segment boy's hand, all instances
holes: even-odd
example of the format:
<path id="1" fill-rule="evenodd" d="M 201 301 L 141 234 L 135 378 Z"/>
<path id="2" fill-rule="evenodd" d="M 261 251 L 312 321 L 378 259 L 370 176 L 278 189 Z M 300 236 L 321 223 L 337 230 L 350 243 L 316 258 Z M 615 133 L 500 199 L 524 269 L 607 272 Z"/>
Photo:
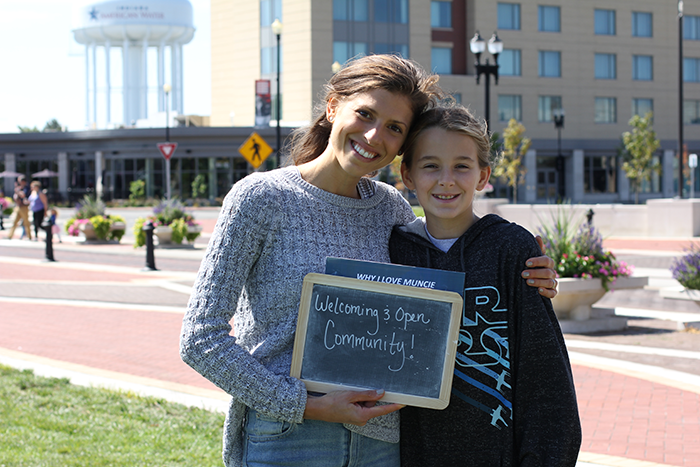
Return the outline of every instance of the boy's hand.
<path id="1" fill-rule="evenodd" d="M 526 262 L 527 269 L 522 272 L 522 277 L 526 279 L 529 286 L 538 287 L 540 294 L 550 299 L 555 297 L 557 293 L 557 286 L 555 266 L 552 259 L 545 255 L 546 250 L 539 234 L 536 239 L 542 251 L 543 256 L 528 259 Z"/>

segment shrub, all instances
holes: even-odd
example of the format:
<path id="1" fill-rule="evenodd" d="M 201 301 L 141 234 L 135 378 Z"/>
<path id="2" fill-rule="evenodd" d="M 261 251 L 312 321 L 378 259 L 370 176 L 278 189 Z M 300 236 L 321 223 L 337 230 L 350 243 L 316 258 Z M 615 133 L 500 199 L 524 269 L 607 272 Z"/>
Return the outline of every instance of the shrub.
<path id="1" fill-rule="evenodd" d="M 145 187 L 146 185 L 145 180 L 140 179 L 130 182 L 130 193 L 129 198 L 130 202 L 135 204 L 145 200 Z"/>
<path id="2" fill-rule="evenodd" d="M 670 269 L 674 278 L 679 282 L 687 289 L 700 290 L 700 249 L 697 249 L 693 246 L 684 256 L 674 260 Z"/>
<path id="3" fill-rule="evenodd" d="M 95 216 L 104 216 L 106 207 L 102 200 L 86 195 L 85 195 L 79 203 L 76 203 L 76 213 L 74 217 L 78 219 L 89 219 Z"/>
<path id="4" fill-rule="evenodd" d="M 126 224 L 126 220 L 122 216 L 114 215 L 109 215 L 108 217 L 110 220 L 110 230 L 108 238 L 111 240 L 115 240 L 119 242 L 125 233 L 125 229 L 117 229 L 111 230 L 114 224 L 118 222 Z"/>
<path id="5" fill-rule="evenodd" d="M 141 218 L 137 218 L 134 224 L 132 232 L 133 232 L 135 239 L 134 244 L 134 248 L 140 247 L 145 245 L 146 241 L 146 237 L 144 231 L 142 230 L 143 226 L 148 219 L 143 217 L 139 217 Z"/>
<path id="6" fill-rule="evenodd" d="M 90 218 L 89 221 L 92 225 L 95 232 L 96 237 L 102 240 L 106 240 L 109 234 L 111 226 L 111 221 L 109 218 L 99 215 Z"/>
<path id="7" fill-rule="evenodd" d="M 181 244 L 183 240 L 187 234 L 187 225 L 184 219 L 180 218 L 175 220 L 171 223 L 169 225 L 172 231 L 171 236 L 171 241 L 176 244 Z"/>

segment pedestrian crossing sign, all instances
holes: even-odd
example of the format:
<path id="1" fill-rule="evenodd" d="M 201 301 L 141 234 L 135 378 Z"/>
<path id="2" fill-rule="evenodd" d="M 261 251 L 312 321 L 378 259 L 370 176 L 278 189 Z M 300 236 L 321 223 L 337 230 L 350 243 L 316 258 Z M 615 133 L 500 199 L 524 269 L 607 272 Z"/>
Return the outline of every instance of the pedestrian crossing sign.
<path id="1" fill-rule="evenodd" d="M 258 168 L 273 151 L 273 149 L 266 143 L 264 139 L 255 132 L 253 132 L 247 140 L 240 146 L 238 150 L 251 165 L 256 169 Z"/>

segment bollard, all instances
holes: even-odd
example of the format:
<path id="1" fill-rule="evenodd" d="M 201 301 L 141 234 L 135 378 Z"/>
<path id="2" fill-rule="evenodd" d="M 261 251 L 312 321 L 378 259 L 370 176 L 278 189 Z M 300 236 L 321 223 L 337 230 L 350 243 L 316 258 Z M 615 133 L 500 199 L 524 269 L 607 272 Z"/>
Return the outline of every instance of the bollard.
<path id="1" fill-rule="evenodd" d="M 154 246 L 153 233 L 154 229 L 153 225 L 150 220 L 143 224 L 142 230 L 145 234 L 146 238 L 146 264 L 144 270 L 154 271 L 157 270 L 155 265 L 154 250 Z"/>
<path id="2" fill-rule="evenodd" d="M 49 218 L 45 218 L 42 222 L 41 227 L 46 233 L 45 246 L 45 261 L 54 262 L 55 260 L 53 256 L 52 237 L 52 225 Z"/>

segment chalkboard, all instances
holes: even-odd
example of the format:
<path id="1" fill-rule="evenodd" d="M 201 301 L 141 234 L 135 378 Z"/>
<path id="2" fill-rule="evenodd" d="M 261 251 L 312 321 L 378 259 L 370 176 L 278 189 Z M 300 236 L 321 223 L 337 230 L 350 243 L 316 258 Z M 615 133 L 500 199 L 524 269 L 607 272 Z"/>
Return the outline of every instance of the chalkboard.
<path id="1" fill-rule="evenodd" d="M 462 296 L 453 292 L 374 282 L 321 274 L 308 274 L 304 280 L 294 347 L 291 375 L 304 381 L 308 391 L 325 392 L 342 389 L 385 389 L 383 401 L 444 410 L 449 401 L 462 306 Z"/>

